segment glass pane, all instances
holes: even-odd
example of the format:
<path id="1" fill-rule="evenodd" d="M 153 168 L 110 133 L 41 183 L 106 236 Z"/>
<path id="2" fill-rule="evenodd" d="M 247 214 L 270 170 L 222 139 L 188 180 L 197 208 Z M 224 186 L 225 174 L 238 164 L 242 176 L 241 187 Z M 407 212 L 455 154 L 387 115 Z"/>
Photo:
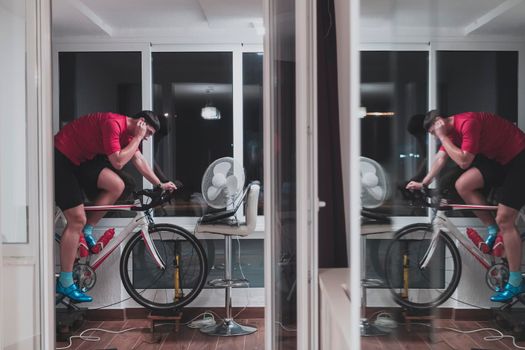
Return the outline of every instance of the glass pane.
<path id="1" fill-rule="evenodd" d="M 59 105 L 60 127 L 73 120 L 87 114 L 95 112 L 112 112 L 124 115 L 132 115 L 142 110 L 141 63 L 141 52 L 60 52 L 59 57 Z M 142 177 L 130 162 L 123 168 L 122 175 L 127 186 L 125 195 L 134 189 L 140 189 L 144 186 Z M 109 212 L 105 217 L 123 217 L 134 216 L 134 213 L 118 212 Z M 129 196 L 122 196 L 120 202 L 129 200 Z"/>
<path id="2" fill-rule="evenodd" d="M 272 266 L 273 310 L 272 331 L 274 336 L 271 349 L 297 349 L 297 333 L 293 331 L 296 327 L 297 322 L 296 263 L 296 241 L 297 237 L 296 206 L 296 163 L 295 94 L 295 1 L 291 0 L 271 1 L 271 10 L 270 17 L 275 19 L 270 28 L 271 38 L 270 76 L 271 94 L 272 153 L 271 164 L 273 184 L 271 197 L 272 201 L 273 216 L 271 228 L 272 236 Z"/>
<path id="3" fill-rule="evenodd" d="M 518 52 L 514 51 L 437 51 L 437 58 L 438 110 L 444 115 L 450 115 L 470 111 L 492 112 L 516 123 L 518 114 Z M 455 201 L 462 201 L 455 189 L 455 181 L 464 171 L 449 158 L 445 168 L 440 173 L 438 179 L 438 186 L 447 193 L 447 196 Z M 460 216 L 473 217 L 474 213 L 470 211 L 454 211 L 449 213 L 449 216 Z M 485 193 L 490 196 L 490 188 L 486 188 Z"/>
<path id="4" fill-rule="evenodd" d="M 403 188 L 408 180 L 423 178 L 427 170 L 427 138 L 422 126 L 424 115 L 427 111 L 428 91 L 428 52 L 374 51 L 361 53 L 361 105 L 366 108 L 366 113 L 361 122 L 361 141 L 362 156 L 375 160 L 382 166 L 388 179 L 389 197 L 383 202 L 365 194 L 362 198 L 364 208 L 382 212 L 392 215 L 426 215 L 425 209 L 409 208 L 399 188 Z"/>
<path id="5" fill-rule="evenodd" d="M 27 104 L 34 101 L 26 101 L 26 92 L 28 88 L 26 84 L 26 25 L 26 10 L 25 1 L 9 0 L 0 2 L 0 46 L 2 53 L 0 57 L 0 102 L 4 110 L 3 119 L 9 122 L 0 139 L 0 158 L 2 166 L 2 172 L 0 176 L 0 223 L 1 230 L 0 241 L 6 243 L 24 243 L 28 241 L 27 218 L 28 213 L 27 182 Z"/>
<path id="6" fill-rule="evenodd" d="M 167 133 L 166 137 L 154 137 L 155 162 L 162 170 L 168 179 L 177 179 L 185 185 L 175 199 L 174 204 L 165 206 L 163 210 L 157 210 L 156 216 L 201 216 L 206 207 L 201 194 L 201 183 L 203 174 L 209 165 L 217 158 L 233 156 L 233 115 L 232 52 L 153 52 L 153 87 L 154 109 L 166 117 Z M 208 110 L 214 114 L 207 116 L 203 107 L 212 107 Z M 209 119 L 219 115 L 219 119 Z"/>
<path id="7" fill-rule="evenodd" d="M 262 84 L 263 78 L 263 53 L 243 53 L 243 118 L 244 160 L 244 166 L 246 173 L 246 177 L 248 181 L 257 180 L 261 182 L 261 189 L 258 213 L 260 215 L 264 215 L 263 188 L 264 161 L 263 163 L 263 88 Z"/>

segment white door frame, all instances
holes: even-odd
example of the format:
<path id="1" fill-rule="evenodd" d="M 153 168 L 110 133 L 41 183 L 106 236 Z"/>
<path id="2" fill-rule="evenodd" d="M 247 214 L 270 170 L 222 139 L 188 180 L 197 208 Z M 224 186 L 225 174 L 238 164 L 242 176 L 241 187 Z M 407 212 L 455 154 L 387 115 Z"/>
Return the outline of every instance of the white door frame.
<path id="1" fill-rule="evenodd" d="M 317 180 L 317 65 L 316 24 L 316 2 L 312 0 L 295 2 L 295 53 L 296 73 L 295 77 L 296 91 L 296 168 L 297 252 L 297 349 L 314 350 L 318 348 L 318 247 L 317 243 L 318 213 L 319 206 Z M 269 37 L 265 35 L 264 46 L 265 57 L 264 62 L 264 161 L 266 189 L 264 195 L 266 229 L 271 230 L 273 218 L 272 212 L 273 174 L 272 160 L 273 142 L 272 101 L 275 101 L 273 94 L 270 66 L 272 52 Z M 265 349 L 271 350 L 274 342 L 273 328 L 275 316 L 273 312 L 274 295 L 272 273 L 272 267 L 276 262 L 272 255 L 273 232 L 269 232 L 271 237 L 265 240 L 265 278 L 266 292 L 265 325 Z M 275 20 L 272 16 L 272 0 L 264 0 L 265 28 L 270 31 Z"/>

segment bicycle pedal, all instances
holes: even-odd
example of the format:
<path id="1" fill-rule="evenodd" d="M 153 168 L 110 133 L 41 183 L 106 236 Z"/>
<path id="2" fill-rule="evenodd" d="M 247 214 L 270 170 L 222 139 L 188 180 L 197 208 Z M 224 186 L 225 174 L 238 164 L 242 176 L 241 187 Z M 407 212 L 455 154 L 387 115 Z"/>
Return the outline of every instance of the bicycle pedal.
<path id="1" fill-rule="evenodd" d="M 492 255 L 496 257 L 502 257 L 504 253 L 504 246 L 502 236 L 499 234 L 497 235 L 494 246 L 492 250 Z"/>

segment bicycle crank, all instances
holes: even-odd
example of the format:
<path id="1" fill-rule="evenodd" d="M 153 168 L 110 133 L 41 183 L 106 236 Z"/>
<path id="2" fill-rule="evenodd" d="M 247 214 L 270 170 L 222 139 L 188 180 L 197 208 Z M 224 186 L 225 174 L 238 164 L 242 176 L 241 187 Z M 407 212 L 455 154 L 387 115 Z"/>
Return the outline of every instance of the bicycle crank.
<path id="1" fill-rule="evenodd" d="M 93 288 L 96 283 L 96 272 L 89 265 L 81 263 L 76 263 L 73 268 L 73 277 L 77 285 L 81 291 L 85 293 Z"/>
<path id="2" fill-rule="evenodd" d="M 493 265 L 487 270 L 485 278 L 487 284 L 491 290 L 498 292 L 502 290 L 509 277 L 509 270 L 507 265 L 502 263 L 498 263 Z"/>

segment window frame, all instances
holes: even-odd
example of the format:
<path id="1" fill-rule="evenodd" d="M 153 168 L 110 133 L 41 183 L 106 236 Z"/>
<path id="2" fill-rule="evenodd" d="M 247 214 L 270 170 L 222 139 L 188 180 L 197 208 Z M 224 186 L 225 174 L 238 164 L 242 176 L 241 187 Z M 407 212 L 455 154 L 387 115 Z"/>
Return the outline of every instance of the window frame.
<path id="1" fill-rule="evenodd" d="M 149 42 L 129 43 L 58 43 L 53 46 L 52 64 L 53 68 L 53 133 L 57 133 L 59 126 L 59 53 L 64 52 L 141 52 L 142 109 L 153 109 L 153 100 L 152 53 L 157 52 L 232 52 L 233 116 L 233 157 L 243 165 L 244 155 L 243 138 L 244 134 L 243 125 L 243 78 L 242 73 L 243 53 L 251 53 L 264 52 L 262 44 L 153 44 Z M 183 216 L 167 216 L 161 218 L 163 223 L 175 224 L 193 232 L 199 217 Z M 264 239 L 265 224 L 263 215 L 258 215 L 254 234 L 242 239 Z M 101 220 L 99 227 L 118 227 L 125 226 L 130 218 L 106 218 Z M 149 164 L 153 164 L 153 144 L 151 139 L 143 143 L 143 153 Z M 216 235 L 199 234 L 199 238 L 208 239 L 216 239 Z M 143 188 L 150 188 L 151 186 L 147 180 L 143 179 Z M 245 214 L 241 212 L 241 218 Z"/>

